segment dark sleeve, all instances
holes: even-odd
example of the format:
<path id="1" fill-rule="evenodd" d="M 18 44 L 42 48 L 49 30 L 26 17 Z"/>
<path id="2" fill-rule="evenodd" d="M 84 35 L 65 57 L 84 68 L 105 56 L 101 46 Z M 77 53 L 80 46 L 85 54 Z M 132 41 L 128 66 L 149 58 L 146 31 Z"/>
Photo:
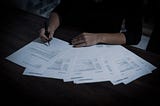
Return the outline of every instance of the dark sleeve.
<path id="1" fill-rule="evenodd" d="M 142 2 L 136 2 L 134 3 L 130 4 L 132 5 L 128 5 L 128 9 L 125 17 L 125 24 L 126 32 L 124 32 L 126 39 L 126 44 L 129 45 L 134 45 L 138 44 L 141 39 L 142 33 L 142 12 L 141 14 L 142 10 Z M 140 1 L 142 0 L 138 0 Z"/>
<path id="2" fill-rule="evenodd" d="M 59 4 L 60 5 L 55 6 L 57 7 L 51 12 L 56 12 L 58 14 L 60 21 L 61 24 L 63 18 L 64 21 L 65 18 L 63 17 L 66 17 L 67 13 L 71 10 L 69 10 L 71 7 L 72 2 L 71 4 L 72 0 L 61 0 Z"/>
<path id="3" fill-rule="evenodd" d="M 55 12 L 59 14 L 63 14 L 67 11 L 65 10 L 69 8 L 66 8 L 69 6 L 66 6 L 70 3 L 66 1 L 69 1 L 67 0 L 61 0 L 60 2 L 52 12 Z"/>

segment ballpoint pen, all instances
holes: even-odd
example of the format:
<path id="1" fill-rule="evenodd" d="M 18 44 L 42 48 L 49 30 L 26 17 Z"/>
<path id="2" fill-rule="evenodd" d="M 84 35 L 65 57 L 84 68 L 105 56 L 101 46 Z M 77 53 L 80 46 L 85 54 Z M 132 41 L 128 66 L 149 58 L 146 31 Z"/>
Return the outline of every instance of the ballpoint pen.
<path id="1" fill-rule="evenodd" d="M 48 26 L 46 21 L 45 26 L 45 34 L 48 39 L 47 41 L 48 43 L 48 47 L 50 45 L 50 41 L 51 39 L 49 37 L 50 33 L 48 31 Z"/>

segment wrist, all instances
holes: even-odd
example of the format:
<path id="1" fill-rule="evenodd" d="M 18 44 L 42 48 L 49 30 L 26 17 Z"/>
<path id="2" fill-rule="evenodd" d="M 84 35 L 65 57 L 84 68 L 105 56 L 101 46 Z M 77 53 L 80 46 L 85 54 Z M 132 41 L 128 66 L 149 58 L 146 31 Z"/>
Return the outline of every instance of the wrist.
<path id="1" fill-rule="evenodd" d="M 102 34 L 97 34 L 96 33 L 97 43 L 104 43 L 105 36 Z"/>

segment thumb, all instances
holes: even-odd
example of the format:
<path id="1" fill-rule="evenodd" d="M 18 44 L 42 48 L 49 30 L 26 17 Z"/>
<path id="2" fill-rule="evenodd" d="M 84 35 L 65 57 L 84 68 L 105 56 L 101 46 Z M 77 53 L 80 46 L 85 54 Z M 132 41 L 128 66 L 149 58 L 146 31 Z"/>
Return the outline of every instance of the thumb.
<path id="1" fill-rule="evenodd" d="M 49 37 L 49 39 L 52 39 L 54 34 L 54 32 L 50 32 Z"/>

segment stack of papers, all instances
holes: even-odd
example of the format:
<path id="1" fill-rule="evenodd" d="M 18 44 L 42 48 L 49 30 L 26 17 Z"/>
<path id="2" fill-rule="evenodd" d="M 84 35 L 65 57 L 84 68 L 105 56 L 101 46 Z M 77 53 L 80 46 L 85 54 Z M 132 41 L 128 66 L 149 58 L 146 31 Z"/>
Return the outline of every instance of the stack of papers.
<path id="1" fill-rule="evenodd" d="M 38 38 L 7 57 L 5 58 L 15 63 L 24 67 L 25 67 L 23 74 L 24 75 L 52 78 L 61 79 L 65 82 L 69 82 L 71 81 L 76 84 L 89 83 L 109 81 L 115 85 L 121 83 L 127 84 L 138 78 L 153 72 L 152 71 L 157 68 L 151 64 L 122 46 L 118 45 L 103 45 L 105 44 L 91 46 L 89 47 L 73 48 L 69 43 L 56 38 L 55 38 L 50 42 L 50 46 L 47 45 L 42 43 L 39 38 Z"/>

